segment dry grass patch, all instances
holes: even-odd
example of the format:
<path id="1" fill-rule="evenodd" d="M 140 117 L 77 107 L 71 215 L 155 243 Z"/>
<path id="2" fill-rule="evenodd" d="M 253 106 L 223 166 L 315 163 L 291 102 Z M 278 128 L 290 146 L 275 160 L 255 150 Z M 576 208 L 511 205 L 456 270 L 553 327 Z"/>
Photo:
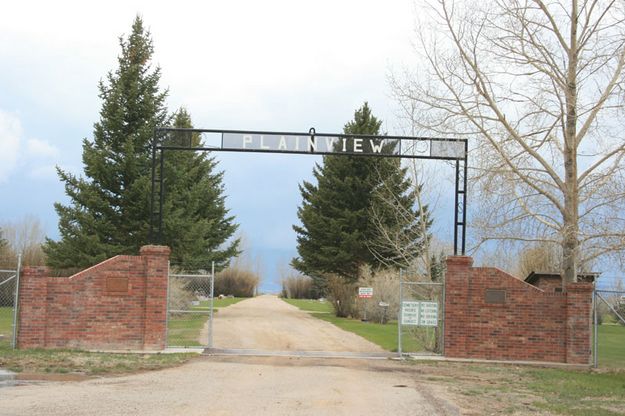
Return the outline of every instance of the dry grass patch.
<path id="1" fill-rule="evenodd" d="M 434 386 L 445 386 L 446 391 L 454 397 L 454 401 L 466 410 L 467 414 L 505 414 L 520 415 L 535 414 L 611 416 L 625 414 L 625 371 L 599 371 L 505 365 L 472 364 L 458 363 L 413 361 L 409 365 L 418 371 L 417 382 Z"/>
<path id="2" fill-rule="evenodd" d="M 35 373 L 57 373 L 64 374 L 68 373 L 89 375 L 110 374 L 124 374 L 145 371 L 158 370 L 183 364 L 197 355 L 193 354 L 143 354 L 90 352 L 77 350 L 55 350 L 37 349 L 15 350 L 7 348 L 0 348 L 0 367 L 16 372 Z"/>

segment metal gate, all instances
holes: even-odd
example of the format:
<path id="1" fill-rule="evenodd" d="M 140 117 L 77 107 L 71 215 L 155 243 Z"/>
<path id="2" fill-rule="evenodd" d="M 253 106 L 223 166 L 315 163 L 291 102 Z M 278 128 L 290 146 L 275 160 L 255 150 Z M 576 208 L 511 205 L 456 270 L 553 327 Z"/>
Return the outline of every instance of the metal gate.
<path id="1" fill-rule="evenodd" d="M 16 344 L 18 324 L 18 304 L 19 282 L 19 274 L 21 267 L 21 256 L 17 255 L 17 260 L 15 257 L 5 258 L 0 258 L 0 348 L 15 348 Z"/>
<path id="2" fill-rule="evenodd" d="M 169 273 L 167 299 L 167 347 L 195 347 L 212 348 L 212 328 L 214 301 L 214 262 L 210 273 L 204 270 L 190 272 L 170 266 Z"/>
<path id="3" fill-rule="evenodd" d="M 418 355 L 442 355 L 444 351 L 444 305 L 445 299 L 444 286 L 443 282 L 420 281 L 415 277 L 407 275 L 404 271 L 400 271 L 398 327 L 398 354 L 401 358 L 403 354 Z"/>
<path id="4" fill-rule="evenodd" d="M 594 320 L 592 339 L 593 337 L 593 363 L 595 368 L 600 366 L 604 368 L 625 368 L 625 290 L 616 288 L 616 290 L 596 289 L 593 293 L 593 322 Z"/>

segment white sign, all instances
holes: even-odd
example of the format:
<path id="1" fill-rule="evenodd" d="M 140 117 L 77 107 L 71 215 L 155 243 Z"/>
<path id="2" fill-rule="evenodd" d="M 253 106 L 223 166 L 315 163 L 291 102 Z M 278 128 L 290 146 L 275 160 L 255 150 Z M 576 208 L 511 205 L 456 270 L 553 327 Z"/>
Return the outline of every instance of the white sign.
<path id="1" fill-rule="evenodd" d="M 369 287 L 359 287 L 358 290 L 358 297 L 361 298 L 372 298 L 373 294 L 373 288 Z"/>
<path id="2" fill-rule="evenodd" d="M 400 140 L 390 138 L 354 137 L 319 135 L 267 134 L 222 133 L 222 149 L 289 152 L 334 153 L 400 155 Z"/>
<path id="3" fill-rule="evenodd" d="M 423 326 L 434 327 L 438 326 L 438 302 L 420 302 L 419 326 Z"/>
<path id="4" fill-rule="evenodd" d="M 423 326 L 434 327 L 438 326 L 438 302 L 402 301 L 401 318 L 401 324 L 404 325 Z"/>
<path id="5" fill-rule="evenodd" d="M 419 319 L 419 313 L 420 309 L 419 306 L 419 302 L 411 301 L 403 301 L 401 311 L 401 325 L 418 325 Z"/>
<path id="6" fill-rule="evenodd" d="M 448 141 L 432 141 L 430 145 L 430 155 L 434 157 L 442 157 L 461 158 L 465 158 L 465 142 L 459 141 L 450 140 Z"/>

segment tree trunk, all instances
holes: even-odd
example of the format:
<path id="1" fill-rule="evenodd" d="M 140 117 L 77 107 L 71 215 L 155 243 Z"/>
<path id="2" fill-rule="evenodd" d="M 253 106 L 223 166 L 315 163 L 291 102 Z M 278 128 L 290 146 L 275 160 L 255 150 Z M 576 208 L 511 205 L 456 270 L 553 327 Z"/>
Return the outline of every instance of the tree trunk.
<path id="1" fill-rule="evenodd" d="M 577 0 L 572 0 L 570 39 L 568 55 L 568 64 L 566 92 L 566 104 L 567 108 L 564 137 L 564 147 L 563 152 L 565 173 L 563 239 L 563 287 L 569 282 L 575 282 L 577 278 L 577 268 L 579 243 L 578 238 L 579 224 L 578 226 L 579 216 L 578 210 L 579 196 L 577 166 L 577 81 L 578 48 L 577 39 L 578 13 Z"/>

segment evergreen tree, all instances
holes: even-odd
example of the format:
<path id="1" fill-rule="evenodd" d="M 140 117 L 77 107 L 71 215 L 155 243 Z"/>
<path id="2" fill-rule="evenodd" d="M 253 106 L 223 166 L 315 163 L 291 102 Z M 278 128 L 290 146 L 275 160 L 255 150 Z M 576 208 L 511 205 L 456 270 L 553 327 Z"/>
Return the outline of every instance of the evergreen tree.
<path id="1" fill-rule="evenodd" d="M 59 241 L 46 240 L 45 249 L 49 265 L 55 267 L 86 267 L 118 254 L 136 254 L 141 245 L 147 244 L 150 218 L 151 152 L 156 127 L 169 124 L 172 118 L 168 115 L 165 103 L 167 92 L 159 89 L 160 67 L 152 68 L 153 45 L 149 32 L 145 29 L 141 18 L 137 17 L 127 38 L 120 38 L 121 53 L 118 59 L 118 68 L 98 84 L 102 105 L 99 122 L 95 123 L 93 141 L 83 139 L 83 159 L 85 179 L 58 169 L 61 180 L 65 182 L 65 190 L 71 201 L 69 205 L 55 204 L 61 237 Z M 214 251 L 235 231 L 223 205 L 221 175 L 212 172 L 216 162 L 201 156 L 177 155 L 170 151 L 167 171 L 172 177 L 166 179 L 166 202 L 164 212 L 164 241 L 172 246 L 174 259 L 184 262 L 195 256 L 223 263 L 223 257 L 236 251 L 236 242 L 221 251 Z M 175 120 L 181 125 L 190 124 L 190 118 L 186 112 L 180 112 Z M 191 182 L 187 175 L 193 179 L 193 187 L 187 187 Z M 176 166 L 177 159 L 185 161 Z"/>
<path id="2" fill-rule="evenodd" d="M 196 268 L 210 269 L 211 261 L 215 261 L 218 271 L 232 258 L 239 254 L 239 239 L 226 243 L 233 235 L 238 227 L 234 222 L 234 216 L 228 216 L 223 193 L 223 172 L 215 173 L 217 163 L 213 157 L 208 157 L 205 152 L 198 153 L 187 151 L 166 151 L 164 161 L 165 198 L 163 222 L 163 243 L 172 248 L 171 263 L 188 268 Z M 168 144 L 172 145 L 197 147 L 201 146 L 200 134 L 185 132 L 173 132 L 167 138 Z M 192 120 L 188 112 L 183 108 L 175 114 L 173 126 L 177 128 L 193 128 Z"/>
<path id="3" fill-rule="evenodd" d="M 382 257 L 395 255 L 390 250 L 374 253 L 369 248 L 372 243 L 380 238 L 380 229 L 371 219 L 373 209 L 382 216 L 381 223 L 385 226 L 402 229 L 413 228 L 418 217 L 415 212 L 413 218 L 403 219 L 389 208 L 396 204 L 389 204 L 385 198 L 391 196 L 412 213 L 415 197 L 410 191 L 411 184 L 397 159 L 360 156 L 329 155 L 324 157 L 322 166 L 316 165 L 313 171 L 317 184 L 305 181 L 300 187 L 303 201 L 297 212 L 302 225 L 293 227 L 297 234 L 297 248 L 299 257 L 292 260 L 293 267 L 314 279 L 315 289 L 322 294 L 325 290 L 325 275 L 335 274 L 352 283 L 358 279 L 360 266 L 367 264 L 376 269 L 384 264 Z M 381 123 L 371 112 L 367 102 L 362 107 L 355 112 L 354 119 L 345 125 L 344 134 L 378 135 Z"/>
<path id="4" fill-rule="evenodd" d="M 445 277 L 446 267 L 446 255 L 442 250 L 438 256 L 434 254 L 431 256 L 430 267 L 430 272 L 431 280 L 437 282 L 443 282 Z"/>

